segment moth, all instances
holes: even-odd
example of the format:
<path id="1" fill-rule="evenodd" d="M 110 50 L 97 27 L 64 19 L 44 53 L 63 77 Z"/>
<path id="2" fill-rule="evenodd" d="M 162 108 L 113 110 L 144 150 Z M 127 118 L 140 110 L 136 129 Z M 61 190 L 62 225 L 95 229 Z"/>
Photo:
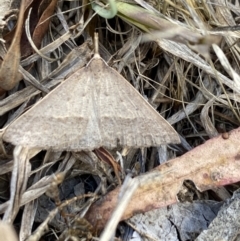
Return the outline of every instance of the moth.
<path id="1" fill-rule="evenodd" d="M 179 136 L 173 128 L 140 94 L 124 77 L 106 63 L 100 56 L 98 52 L 98 42 L 95 45 L 95 55 L 85 67 L 78 70 L 35 105 L 6 128 L 3 137 L 4 141 L 17 145 L 25 146 L 31 148 L 50 149 L 58 151 L 63 150 L 76 151 L 96 149 L 100 147 L 113 148 L 119 145 L 126 147 L 141 147 L 158 146 L 162 144 L 173 143 L 180 143 Z"/>

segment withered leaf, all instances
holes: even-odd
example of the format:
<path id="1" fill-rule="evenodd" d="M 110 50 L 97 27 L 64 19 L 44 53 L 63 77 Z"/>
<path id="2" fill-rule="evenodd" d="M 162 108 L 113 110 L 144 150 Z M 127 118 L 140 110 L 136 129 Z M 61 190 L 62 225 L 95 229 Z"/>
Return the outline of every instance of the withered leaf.
<path id="1" fill-rule="evenodd" d="M 18 71 L 21 53 L 20 50 L 20 44 L 22 33 L 24 17 L 24 12 L 25 2 L 23 1 L 20 7 L 20 8 L 17 25 L 14 37 L 10 46 L 7 53 L 6 54 L 0 68 L 0 88 L 4 90 L 9 90 L 13 88 L 21 79 L 21 75 Z"/>
<path id="2" fill-rule="evenodd" d="M 48 27 L 49 27 L 49 23 L 56 7 L 58 1 L 56 0 L 52 0 L 54 1 L 50 1 L 50 4 L 47 0 L 45 4 L 48 3 L 48 6 L 45 6 L 45 8 L 33 33 L 33 41 L 35 44 L 35 45 L 39 47 L 43 38 L 43 37 L 47 31 Z"/>
<path id="3" fill-rule="evenodd" d="M 220 135 L 207 141 L 203 144 L 198 146 L 192 150 L 181 156 L 165 163 L 151 171 L 135 178 L 139 182 L 139 186 L 124 212 L 121 220 L 127 219 L 137 213 L 141 213 L 170 205 L 177 202 L 177 195 L 185 179 L 193 181 L 197 188 L 201 191 L 212 189 L 215 189 L 220 186 L 226 185 L 240 181 L 240 176 L 239 172 L 240 164 L 239 159 L 240 161 L 240 128 L 231 131 L 227 139 L 224 138 Z M 102 199 L 96 202 L 89 210 L 85 217 L 92 225 L 98 224 L 99 229 L 103 228 L 110 217 L 118 201 L 119 192 L 121 187 L 119 186 L 108 194 Z M 96 218 L 101 216 L 101 219 Z"/>

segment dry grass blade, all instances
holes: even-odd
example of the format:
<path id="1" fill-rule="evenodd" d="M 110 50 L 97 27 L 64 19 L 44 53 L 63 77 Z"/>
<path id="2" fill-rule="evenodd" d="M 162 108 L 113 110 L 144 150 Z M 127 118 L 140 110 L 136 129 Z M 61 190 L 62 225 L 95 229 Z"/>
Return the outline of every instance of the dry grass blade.
<path id="1" fill-rule="evenodd" d="M 82 196 L 75 197 L 70 200 L 68 200 L 64 202 L 58 207 L 54 209 L 54 210 L 49 213 L 48 217 L 26 241 L 38 241 L 43 234 L 45 233 L 48 228 L 48 222 L 50 222 L 50 220 L 54 218 L 54 217 L 59 211 L 60 210 L 70 204 L 77 201 L 77 200 L 90 197 L 96 198 L 96 195 L 94 194 L 86 194 L 84 195 L 80 195 Z"/>
<path id="2" fill-rule="evenodd" d="M 34 184 L 28 189 L 24 192 L 20 201 L 21 201 L 19 205 L 22 206 L 34 200 L 44 194 L 49 188 L 50 185 L 51 187 L 51 183 L 54 182 L 55 176 L 55 174 L 54 174 L 50 176 L 46 176 L 41 179 L 36 183 Z M 0 206 L 0 213 L 2 213 L 6 212 L 10 202 L 9 201 L 2 204 Z"/>
<path id="3" fill-rule="evenodd" d="M 10 202 L 6 211 L 4 214 L 3 220 L 7 222 L 12 223 L 14 220 L 17 214 L 20 207 L 21 199 L 24 191 L 25 191 L 29 174 L 30 170 L 29 156 L 30 156 L 28 148 L 24 148 L 20 146 L 19 146 L 15 148 L 14 155 L 14 164 L 12 173 L 11 184 L 11 193 Z"/>
<path id="4" fill-rule="evenodd" d="M 117 225 L 121 218 L 131 198 L 135 191 L 138 187 L 139 184 L 137 180 L 135 179 L 133 179 L 129 176 L 127 176 L 124 182 L 120 191 L 120 194 L 117 206 L 113 212 L 111 217 L 107 223 L 103 232 L 101 236 L 100 237 L 100 241 L 111 240 L 112 237 L 114 236 Z"/>
<path id="5" fill-rule="evenodd" d="M 194 99 L 190 103 L 186 105 L 185 109 L 182 109 L 180 110 L 169 118 L 168 117 L 168 121 L 171 125 L 172 124 L 176 123 L 185 118 L 188 116 L 190 116 L 193 112 L 202 107 L 203 104 L 206 103 L 206 99 L 203 94 L 203 90 L 199 90 L 196 95 Z M 203 82 L 203 84 L 204 88 L 211 92 L 213 91 L 215 86 L 214 82 L 211 82 L 208 77 L 206 77 Z"/>
<path id="6" fill-rule="evenodd" d="M 185 45 L 166 40 L 157 40 L 158 44 L 165 50 L 171 53 L 176 56 L 180 57 L 188 62 L 192 63 L 202 69 L 212 77 L 216 77 L 216 71 L 212 69 L 210 65 L 203 59 L 197 54 L 194 53 L 190 48 Z M 239 83 L 232 82 L 229 78 L 217 71 L 218 78 L 226 85 L 230 88 L 233 89 L 239 93 L 240 93 L 240 87 Z"/>

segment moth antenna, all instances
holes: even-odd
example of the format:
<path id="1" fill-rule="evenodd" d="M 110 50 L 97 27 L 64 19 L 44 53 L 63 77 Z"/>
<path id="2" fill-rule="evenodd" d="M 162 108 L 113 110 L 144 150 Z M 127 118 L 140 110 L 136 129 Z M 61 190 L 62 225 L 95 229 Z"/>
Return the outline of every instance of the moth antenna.
<path id="1" fill-rule="evenodd" d="M 100 57 L 99 52 L 99 41 L 98 34 L 96 31 L 94 34 L 94 48 L 95 52 L 94 50 L 95 54 L 94 52 L 94 57 Z"/>

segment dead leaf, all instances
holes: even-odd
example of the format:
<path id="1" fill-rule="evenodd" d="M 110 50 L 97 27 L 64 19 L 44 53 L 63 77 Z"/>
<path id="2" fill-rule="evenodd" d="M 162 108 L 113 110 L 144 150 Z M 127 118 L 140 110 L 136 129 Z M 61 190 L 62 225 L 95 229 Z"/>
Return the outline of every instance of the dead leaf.
<path id="1" fill-rule="evenodd" d="M 11 180 L 11 193 L 9 202 L 6 212 L 4 213 L 3 220 L 9 223 L 12 223 L 16 217 L 20 207 L 21 201 L 22 196 L 25 190 L 26 190 L 27 182 L 31 168 L 31 166 L 29 162 L 30 156 L 32 151 L 20 146 L 19 146 L 15 148 L 14 153 L 14 162 Z"/>
<path id="2" fill-rule="evenodd" d="M 56 0 L 48 2 L 41 0 L 24 0 L 25 2 L 24 13 L 24 23 L 26 19 L 30 8 L 31 8 L 30 23 L 30 27 L 29 25 L 31 35 L 36 46 L 39 47 L 43 38 L 43 37 L 46 32 L 48 28 L 48 26 L 56 6 Z M 21 42 L 20 46 L 21 48 L 22 57 L 29 56 L 33 51 L 31 45 L 30 45 L 26 35 L 25 30 L 22 35 Z M 11 42 L 15 33 L 16 29 L 14 28 L 13 30 L 5 35 L 4 34 L 4 39 L 7 43 Z"/>
<path id="3" fill-rule="evenodd" d="M 25 41 L 22 38 L 22 33 L 25 17 L 25 12 L 27 12 L 30 6 L 33 2 L 27 6 L 28 2 L 23 0 L 20 8 L 17 25 L 16 30 L 14 30 L 14 37 L 8 50 L 5 56 L 0 69 L 0 87 L 4 90 L 10 90 L 22 79 L 22 75 L 18 72 L 19 64 L 21 56 L 21 45 L 27 47 L 28 51 L 26 49 L 22 49 L 25 57 L 28 52 L 33 50 L 29 50 L 29 43 Z M 50 3 L 44 11 L 40 18 L 35 29 L 35 24 L 34 26 L 33 40 L 38 48 L 41 43 L 43 37 L 48 28 L 49 23 L 57 3 L 57 0 L 55 0 L 50 2 Z M 35 6 L 33 15 L 36 20 L 36 6 Z M 11 39 L 8 35 L 4 37 Z M 31 21 L 32 25 L 34 21 Z M 21 44 L 21 38 L 23 43 Z"/>
<path id="4" fill-rule="evenodd" d="M 18 71 L 20 60 L 21 55 L 20 48 L 20 44 L 22 33 L 23 26 L 24 16 L 25 1 L 23 0 L 23 1 L 20 8 L 17 25 L 14 37 L 10 46 L 5 56 L 0 69 L 0 88 L 4 89 L 5 90 L 9 90 L 13 88 L 21 79 L 21 75 Z"/>
<path id="5" fill-rule="evenodd" d="M 203 191 L 220 186 L 226 185 L 240 181 L 239 167 L 240 169 L 240 128 L 230 131 L 228 139 L 223 138 L 222 135 L 211 139 L 180 157 L 176 158 L 161 165 L 150 172 L 136 178 L 139 182 L 139 187 L 133 196 L 127 207 L 123 216 L 122 215 L 122 220 L 129 218 L 137 213 L 142 213 L 154 209 L 170 205 L 176 202 L 177 200 L 176 196 L 184 180 L 189 180 L 193 181 L 197 188 L 201 191 Z M 104 227 L 105 224 L 110 217 L 117 202 L 120 187 L 112 191 L 101 200 L 95 203 L 90 209 L 86 216 L 87 220 L 94 225 L 97 223 L 100 229 Z"/>
<path id="6" fill-rule="evenodd" d="M 33 35 L 33 41 L 37 47 L 40 47 L 42 40 L 44 36 L 48 29 L 49 23 L 56 7 L 58 0 L 53 0 L 46 6 L 44 6 L 45 8 L 39 20 L 37 25 L 34 30 Z"/>
<path id="7" fill-rule="evenodd" d="M 109 164 L 111 166 L 112 166 L 116 176 L 118 180 L 118 183 L 121 184 L 121 180 L 118 173 L 121 172 L 121 168 L 119 164 L 116 162 L 114 158 L 105 148 L 101 147 L 99 148 L 94 150 L 94 152 L 100 160 L 105 162 Z"/>

